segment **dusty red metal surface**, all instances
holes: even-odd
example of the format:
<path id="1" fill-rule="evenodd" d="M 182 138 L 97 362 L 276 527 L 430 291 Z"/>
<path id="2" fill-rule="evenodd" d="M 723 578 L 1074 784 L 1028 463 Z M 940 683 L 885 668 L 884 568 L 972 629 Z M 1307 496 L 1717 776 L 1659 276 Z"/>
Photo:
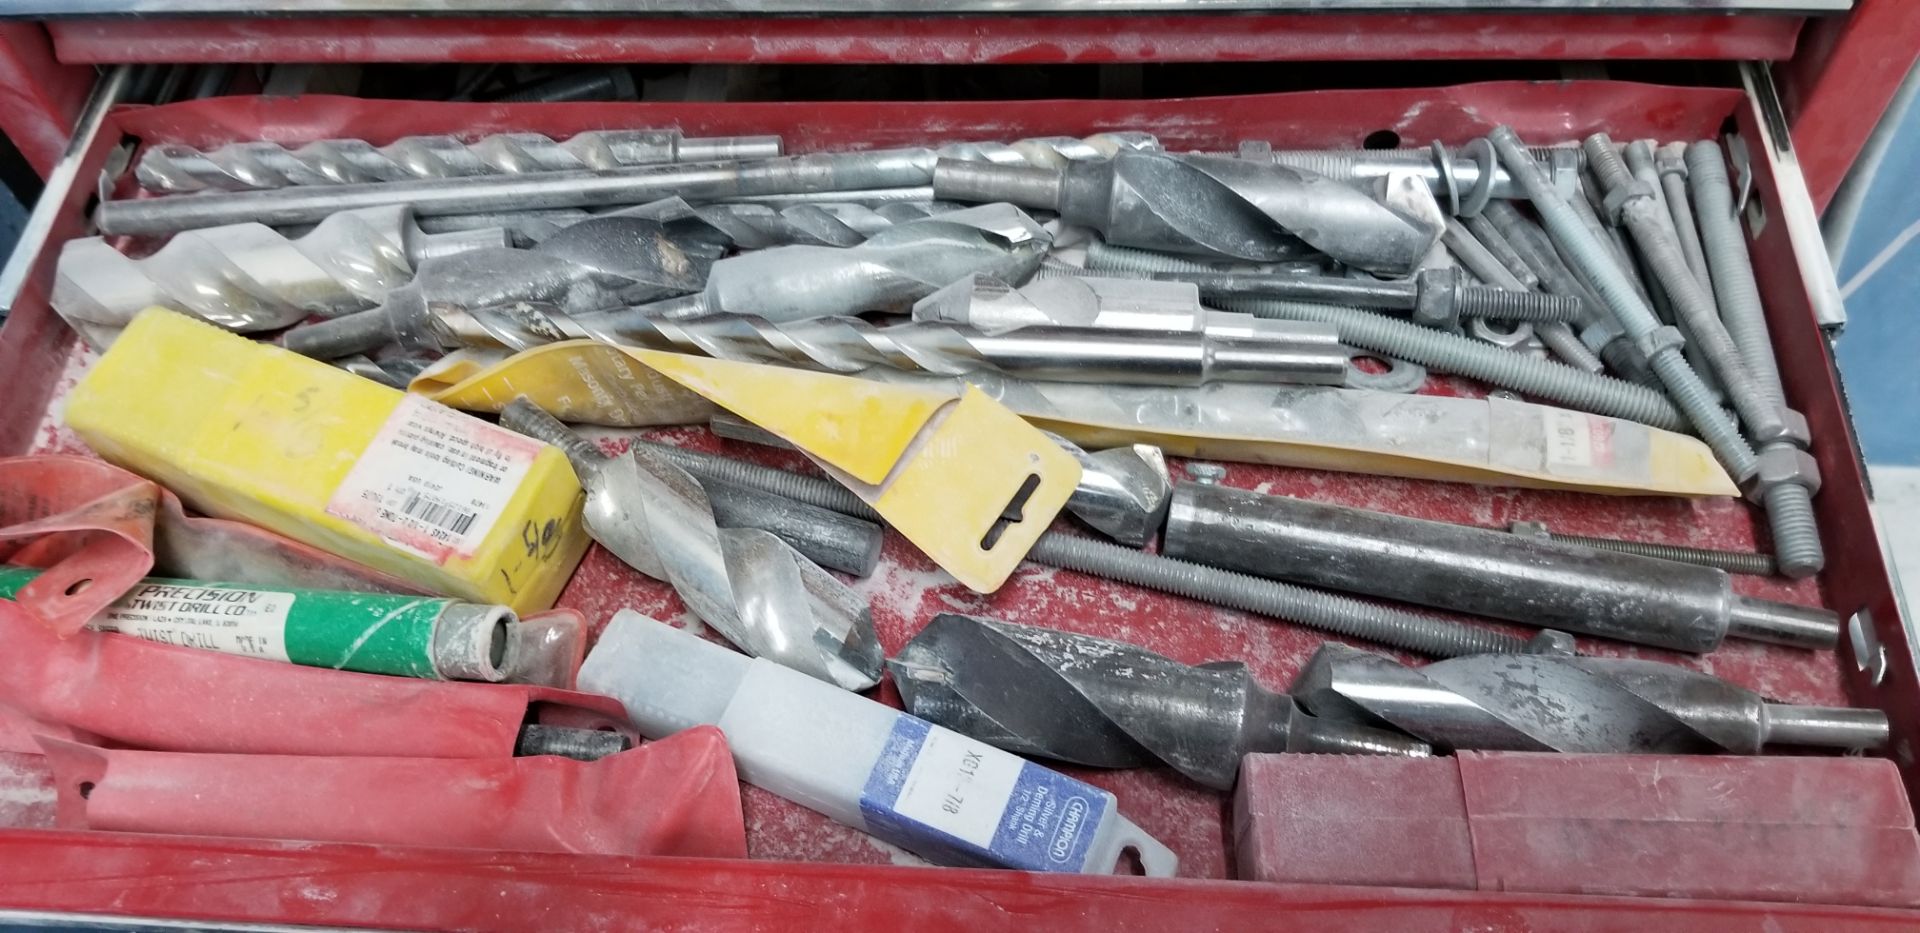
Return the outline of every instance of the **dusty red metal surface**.
<path id="1" fill-rule="evenodd" d="M 0 130 L 43 178 L 62 154 L 74 123 L 93 83 L 93 68 L 58 63 L 50 39 L 40 23 L 0 22 Z"/>
<path id="2" fill-rule="evenodd" d="M 1450 15 L 1352 14 L 1220 15 L 1170 16 L 980 16 L 606 19 L 586 18 L 132 18 L 60 21 L 49 24 L 61 60 L 70 63 L 149 62 L 483 62 L 917 63 L 960 64 L 1253 61 L 1325 61 L 1507 59 L 1583 60 L 1658 59 L 1780 60 L 1792 56 L 1801 19 L 1786 16 L 1656 15 Z"/>
<path id="3" fill-rule="evenodd" d="M 1791 122 L 1793 140 L 1815 207 L 1823 212 L 1920 52 L 1920 4 L 1907 0 L 1857 0 L 1848 16 L 1809 22 L 1799 53 L 1778 69 L 1782 101 Z"/>
<path id="4" fill-rule="evenodd" d="M 0 904 L 22 908 L 381 928 L 484 931 L 639 930 L 760 931 L 832 927 L 880 933 L 971 933 L 992 929 L 1135 931 L 1288 929 L 1428 931 L 1692 931 L 1765 929 L 1782 933 L 1843 933 L 1913 929 L 1914 914 L 1880 909 L 1668 899 L 1637 899 L 1214 882 L 692 859 L 624 858 L 58 832 L 0 833 Z"/>
<path id="5" fill-rule="evenodd" d="M 446 104 L 233 98 L 121 111 L 109 132 L 201 145 L 262 136 L 291 143 L 341 134 L 381 141 L 409 133 L 533 130 L 561 135 L 604 126 L 676 126 L 695 134 L 782 132 L 794 151 L 952 139 L 1074 134 L 1119 128 L 1153 130 L 1171 146 L 1218 148 L 1252 137 L 1292 146 L 1352 146 L 1373 130 L 1392 129 L 1411 147 L 1436 139 L 1460 144 L 1498 121 L 1510 123 L 1531 142 L 1559 142 L 1604 128 L 1621 137 L 1700 138 L 1745 106 L 1740 92 L 1562 81 L 1161 101 L 1051 101 L 927 104 Z M 824 888 L 890 900 L 846 903 L 898 922 L 976 917 L 975 911 L 1028 911 L 1037 923 L 1194 925 L 1194 910 L 1219 910 L 1219 926 L 1245 926 L 1290 909 L 1383 925 L 1516 929 L 1597 925 L 1603 901 L 1521 900 L 1484 895 L 1353 894 L 1119 881 L 852 870 L 791 862 L 912 863 L 913 857 L 751 787 L 745 791 L 751 855 L 789 863 L 677 864 L 637 880 L 612 863 L 589 869 L 558 861 L 533 869 L 528 896 L 584 897 L 566 909 L 592 910 L 642 888 L 724 928 L 733 911 L 758 911 L 769 926 Z M 871 601 L 882 643 L 892 653 L 937 611 L 962 611 L 1126 639 L 1187 662 L 1242 658 L 1268 687 L 1283 688 L 1322 637 L 1303 629 L 1055 570 L 1028 567 L 992 597 L 968 593 L 899 539 L 890 537 L 878 572 L 853 585 Z M 1753 512 L 1741 502 L 1611 498 L 1233 464 L 1225 478 L 1230 484 L 1437 519 L 1497 527 L 1516 519 L 1543 520 L 1557 531 L 1726 548 L 1760 546 Z M 1783 359 L 1790 393 L 1814 424 L 1829 487 L 1817 498 L 1837 567 L 1821 583 L 1735 578 L 1743 593 L 1851 609 L 1869 603 L 1891 652 L 1906 650 L 1866 511 L 1864 485 L 1851 464 L 1844 414 L 1804 288 L 1784 283 L 1775 228 L 1757 246 Z M 122 880 L 147 865 L 168 864 L 172 895 L 143 887 L 114 909 L 163 904 L 224 912 L 329 869 L 308 862 L 280 876 L 253 870 L 289 855 L 224 843 L 142 842 L 0 833 L 0 850 L 90 863 L 62 877 Z M 1789 702 L 1885 701 L 1904 741 L 1920 735 L 1912 678 L 1893 678 L 1885 695 L 1867 686 L 1845 656 L 1739 643 L 1695 660 L 1586 641 L 1586 650 L 1679 660 Z M 1162 770 L 1095 772 L 1073 772 L 1117 794 L 1123 812 L 1178 851 L 1186 877 L 1225 878 L 1232 863 L 1227 799 Z M 589 553 L 561 601 L 600 626 L 623 606 L 675 620 L 684 611 L 667 586 L 644 579 L 597 548 Z M 474 856 L 412 868 L 436 893 L 437 914 L 418 904 L 382 918 L 396 925 L 480 924 L 459 893 L 467 883 L 484 886 L 503 856 Z M 1612 921 L 1703 928 L 1739 924 L 1745 908 L 1630 902 Z M 97 907 L 109 882 L 76 880 L 64 887 L 0 886 L 0 902 Z M 17 394 L 5 416 L 25 424 L 37 450 L 68 450 L 77 442 Z M 39 363 L 47 395 L 61 396 L 88 363 L 85 352 L 63 350 Z M 409 872 L 402 856 L 343 849 L 354 878 L 377 888 L 386 871 Z M 206 879 L 255 879 L 185 884 L 175 861 L 191 850 Z M 675 429 L 666 437 L 713 448 L 719 444 L 702 429 Z M 319 921 L 321 906 L 302 902 L 273 917 Z M 760 899 L 771 891 L 804 892 L 797 901 L 767 904 Z M 581 893 L 591 878 L 609 885 L 604 900 Z M 1860 913 L 1825 914 L 1827 928 Z M 43 304 L 18 312 L 52 319 Z M 1762 203 L 1778 202 L 1762 177 Z"/>
<path id="6" fill-rule="evenodd" d="M 1320 755 L 1257 755 L 1246 758 L 1236 793 L 1236 832 L 1240 878 L 1293 883 L 1324 883 L 1547 893 L 1636 895 L 1799 902 L 1838 902 L 1910 908 L 1920 905 L 1920 838 L 1895 766 L 1885 760 L 1821 757 L 1694 757 L 1463 752 L 1455 756 L 1419 759 Z"/>

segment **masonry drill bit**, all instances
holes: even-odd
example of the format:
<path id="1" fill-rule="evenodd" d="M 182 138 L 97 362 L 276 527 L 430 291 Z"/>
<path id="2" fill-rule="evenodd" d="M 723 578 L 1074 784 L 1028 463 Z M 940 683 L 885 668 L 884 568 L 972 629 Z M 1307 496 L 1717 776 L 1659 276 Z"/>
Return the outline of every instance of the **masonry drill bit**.
<path id="1" fill-rule="evenodd" d="M 1428 746 L 1384 730 L 1320 720 L 1302 711 L 1291 698 L 1262 689 L 1240 663 L 1189 666 L 1129 644 L 1079 634 L 941 613 L 888 663 L 907 712 L 1009 751 L 1090 766 L 1124 768 L 1163 762 L 1199 783 L 1221 790 L 1232 788 L 1242 756 L 1250 753 L 1295 752 L 1426 755 Z"/>
<path id="2" fill-rule="evenodd" d="M 112 235 L 151 235 L 250 221 L 279 226 L 315 223 L 338 211 L 403 204 L 424 216 L 634 205 L 676 195 L 700 203 L 764 199 L 849 201 L 930 199 L 936 150 L 916 148 L 808 154 L 769 159 L 629 166 L 593 171 L 548 172 L 515 176 L 477 176 L 230 192 L 207 191 L 192 198 L 121 199 L 100 204 L 93 217 L 101 233 Z M 1033 140 L 1004 146 L 1023 158 L 1072 158 L 1084 153 L 1079 141 Z"/>
<path id="3" fill-rule="evenodd" d="M 1109 243 L 1216 258 L 1269 262 L 1302 256 L 1310 247 L 1346 264 L 1384 274 L 1403 275 L 1413 270 L 1439 238 L 1439 227 L 1394 210 L 1349 185 L 1296 169 L 1239 159 L 1202 156 L 1177 157 L 1150 151 L 1122 151 L 1105 160 L 1069 162 L 1060 169 L 940 159 L 933 172 L 935 197 L 963 201 L 1007 201 L 1024 206 L 1059 211 L 1064 222 L 1097 228 Z"/>
<path id="4" fill-rule="evenodd" d="M 755 528 L 718 528 L 709 495 L 695 478 L 653 450 L 636 444 L 622 455 L 595 467 L 583 518 L 590 535 L 621 560 L 647 576 L 669 583 L 691 611 L 747 654 L 768 659 L 849 690 L 864 690 L 878 682 L 883 658 L 867 605 L 846 585 L 769 532 Z M 523 397 L 508 405 L 514 424 L 540 427 L 559 439 L 572 433 Z"/>
<path id="5" fill-rule="evenodd" d="M 425 235 L 417 229 L 407 208 L 396 206 L 336 213 L 302 236 L 290 238 L 256 222 L 211 228 L 177 236 L 146 259 L 129 258 L 98 236 L 71 240 L 62 248 L 50 304 L 67 320 L 99 328 L 122 328 L 145 307 L 160 306 L 190 314 L 222 327 L 243 333 L 283 328 L 313 314 L 333 316 L 374 306 L 393 288 L 411 279 L 419 263 L 483 247 L 505 247 L 505 235 L 497 228 Z"/>
<path id="6" fill-rule="evenodd" d="M 1233 155 L 1239 158 L 1266 161 L 1319 174 L 1342 181 L 1367 181 L 1410 172 L 1426 182 L 1436 197 L 1444 196 L 1449 216 L 1475 216 L 1494 198 L 1520 200 L 1526 196 L 1498 160 L 1490 145 L 1479 139 L 1457 153 L 1437 141 L 1425 149 L 1393 150 L 1275 150 L 1267 142 L 1245 141 Z M 1576 148 L 1536 147 L 1532 150 L 1559 189 L 1570 196 L 1575 191 L 1583 154 Z"/>
<path id="7" fill-rule="evenodd" d="M 1769 702 L 1756 693 L 1713 676 L 1668 664 L 1646 660 L 1513 654 L 1460 656 L 1415 669 L 1371 652 L 1329 642 L 1301 670 L 1291 692 L 1302 705 L 1325 720 L 1390 726 L 1445 749 L 1671 754 L 1706 753 L 1759 754 L 1772 744 L 1857 749 L 1884 746 L 1890 733 L 1887 717 L 1879 710 L 1794 705 Z"/>
<path id="8" fill-rule="evenodd" d="M 536 133 L 498 133 L 470 143 L 449 135 L 404 137 L 382 147 L 352 138 L 320 140 L 293 148 L 266 141 L 238 142 L 207 151 L 174 143 L 147 148 L 135 168 L 136 181 L 147 190 L 175 193 L 205 190 L 240 191 L 300 186 L 375 183 L 408 180 L 609 169 L 649 164 L 774 158 L 783 153 L 779 136 L 685 138 L 676 130 L 605 130 L 580 133 L 561 141 Z"/>

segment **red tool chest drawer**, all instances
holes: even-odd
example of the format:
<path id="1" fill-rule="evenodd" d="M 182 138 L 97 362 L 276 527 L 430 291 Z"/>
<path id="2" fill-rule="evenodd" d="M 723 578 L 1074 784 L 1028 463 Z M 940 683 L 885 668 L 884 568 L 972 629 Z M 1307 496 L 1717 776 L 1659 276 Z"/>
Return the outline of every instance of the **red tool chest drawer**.
<path id="1" fill-rule="evenodd" d="M 1180 854 L 1182 879 L 1167 881 L 895 867 L 914 858 L 754 788 L 744 788 L 752 862 L 500 854 L 16 830 L 0 831 L 0 906 L 315 924 L 488 929 L 615 927 L 769 928 L 826 922 L 878 930 L 931 923 L 941 928 L 989 922 L 1092 929 L 1247 928 L 1287 923 L 1320 928 L 1520 929 L 1773 927 L 1827 930 L 1916 922 L 1893 912 L 1845 908 L 1232 883 L 1230 800 L 1159 769 L 1117 772 L 1069 771 L 1115 793 L 1133 819 Z M 1533 144 L 1564 143 L 1601 130 L 1620 138 L 1698 139 L 1732 125 L 1754 153 L 1755 256 L 1789 399 L 1809 418 L 1826 487 L 1815 499 L 1831 561 L 1817 581 L 1735 577 L 1741 593 L 1812 604 L 1861 618 L 1873 658 L 1856 658 L 1854 643 L 1820 654 L 1742 641 L 1698 659 L 1592 641 L 1588 650 L 1655 657 L 1698 667 L 1788 702 L 1881 706 L 1893 720 L 1892 754 L 1913 789 L 1920 785 L 1911 750 L 1920 736 L 1920 693 L 1827 344 L 1794 257 L 1810 246 L 1788 218 L 1797 199 L 1768 156 L 1761 114 L 1742 91 L 1594 81 L 1322 92 L 1181 100 L 781 104 L 465 104 L 306 99 L 221 98 L 113 112 L 79 175 L 91 180 L 121 136 L 206 147 L 244 138 L 296 143 L 344 135 L 382 142 L 406 134 L 532 131 L 558 136 L 601 127 L 677 127 L 690 135 L 783 134 L 790 152 L 1134 130 L 1155 133 L 1169 149 L 1229 149 L 1245 138 L 1298 148 L 1358 147 L 1368 135 L 1389 130 L 1406 146 L 1463 143 L 1504 122 Z M 891 533 L 880 570 L 855 586 L 870 602 L 889 656 L 937 611 L 960 611 L 1120 638 L 1187 662 L 1243 658 L 1266 685 L 1285 685 L 1323 636 L 1270 620 L 1029 564 L 992 597 L 967 592 Z M 1738 501 L 1618 498 L 1231 464 L 1225 483 L 1479 526 L 1543 520 L 1557 531 L 1733 549 L 1755 548 L 1755 513 Z M 9 390 L 0 401 L 0 441 L 8 452 L 78 450 L 57 419 L 62 398 L 91 359 L 44 303 L 60 242 L 81 232 L 88 185 L 82 181 L 0 337 L 0 365 Z M 561 598 L 599 626 L 622 606 L 670 619 L 681 610 L 669 587 L 641 577 L 596 547 Z M 689 443 L 713 444 L 703 431 L 670 433 Z M 1478 391 L 1468 383 L 1446 379 L 1443 391 Z"/>

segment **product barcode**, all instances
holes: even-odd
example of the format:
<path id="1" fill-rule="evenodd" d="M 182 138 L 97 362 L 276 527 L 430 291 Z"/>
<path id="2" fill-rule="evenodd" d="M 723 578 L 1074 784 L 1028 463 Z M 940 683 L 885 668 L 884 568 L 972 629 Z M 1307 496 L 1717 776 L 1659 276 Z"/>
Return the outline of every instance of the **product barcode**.
<path id="1" fill-rule="evenodd" d="M 459 535 L 465 534 L 477 517 L 476 513 L 459 510 L 451 505 L 412 493 L 400 510 L 407 515 Z"/>

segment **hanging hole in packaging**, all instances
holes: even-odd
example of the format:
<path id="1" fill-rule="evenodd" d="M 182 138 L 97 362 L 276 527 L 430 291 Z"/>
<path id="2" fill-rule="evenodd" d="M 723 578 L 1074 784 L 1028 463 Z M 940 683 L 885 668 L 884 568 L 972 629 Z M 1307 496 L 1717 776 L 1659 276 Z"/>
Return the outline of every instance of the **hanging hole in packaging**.
<path id="1" fill-rule="evenodd" d="M 77 792 L 82 799 L 89 799 L 91 794 L 96 786 L 94 782 L 88 781 L 77 784 Z"/>
<path id="2" fill-rule="evenodd" d="M 63 591 L 65 595 L 70 597 L 79 595 L 91 586 L 94 581 L 90 578 L 81 578 L 68 585 Z"/>
<path id="3" fill-rule="evenodd" d="M 1009 526 L 1023 521 L 1025 506 L 1040 484 L 1041 478 L 1038 474 L 1030 474 L 1012 497 L 1007 506 L 982 538 L 980 544 L 981 550 L 992 550 Z"/>
<path id="4" fill-rule="evenodd" d="M 1147 872 L 1143 856 L 1139 849 L 1133 846 L 1127 846 L 1121 850 L 1113 868 L 1113 874 L 1127 876 L 1146 876 Z"/>

